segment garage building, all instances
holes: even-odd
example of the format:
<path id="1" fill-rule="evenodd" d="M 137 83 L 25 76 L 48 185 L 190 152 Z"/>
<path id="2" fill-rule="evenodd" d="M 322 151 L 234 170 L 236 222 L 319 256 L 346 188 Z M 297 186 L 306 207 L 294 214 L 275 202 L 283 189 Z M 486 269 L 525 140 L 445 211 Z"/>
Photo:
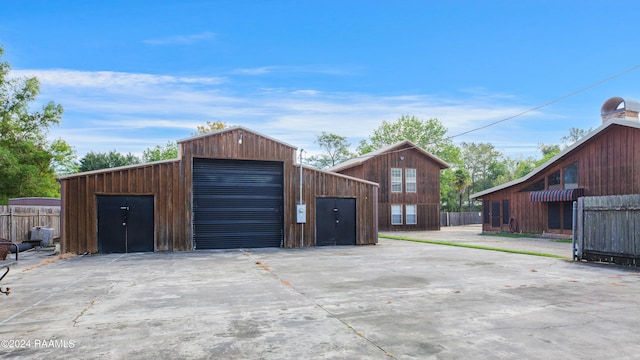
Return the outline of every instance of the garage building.
<path id="1" fill-rule="evenodd" d="M 295 147 L 243 127 L 233 127 L 219 131 L 178 141 L 179 154 L 177 159 L 69 175 L 60 178 L 62 198 L 61 235 L 63 251 L 78 253 L 112 253 L 237 248 L 276 247 L 301 247 L 325 245 L 377 244 L 377 183 L 303 166 L 301 178 Z M 300 184 L 302 180 L 302 201 L 300 201 Z"/>

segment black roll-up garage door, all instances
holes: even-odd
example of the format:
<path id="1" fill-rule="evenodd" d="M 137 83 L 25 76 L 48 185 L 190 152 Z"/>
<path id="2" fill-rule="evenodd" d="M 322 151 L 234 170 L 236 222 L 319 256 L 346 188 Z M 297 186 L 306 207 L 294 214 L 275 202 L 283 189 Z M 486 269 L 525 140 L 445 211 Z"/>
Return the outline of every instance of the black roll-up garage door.
<path id="1" fill-rule="evenodd" d="M 213 249 L 279 247 L 283 244 L 283 164 L 279 162 L 206 159 L 193 159 L 193 215 L 194 241 L 196 249 Z"/>

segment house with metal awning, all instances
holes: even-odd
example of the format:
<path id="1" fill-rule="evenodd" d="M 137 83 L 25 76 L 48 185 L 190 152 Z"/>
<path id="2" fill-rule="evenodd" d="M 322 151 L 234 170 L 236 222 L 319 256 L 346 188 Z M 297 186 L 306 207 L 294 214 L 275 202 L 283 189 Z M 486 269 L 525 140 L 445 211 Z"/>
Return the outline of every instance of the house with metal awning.
<path id="1" fill-rule="evenodd" d="M 522 178 L 470 195 L 475 199 L 482 199 L 483 207 L 483 232 L 520 232 L 536 234 L 547 233 L 566 235 L 572 234 L 572 223 L 573 201 L 582 196 L 595 196 L 640 194 L 640 103 L 634 100 L 615 97 L 606 101 L 601 108 L 602 124 L 581 139 Z"/>

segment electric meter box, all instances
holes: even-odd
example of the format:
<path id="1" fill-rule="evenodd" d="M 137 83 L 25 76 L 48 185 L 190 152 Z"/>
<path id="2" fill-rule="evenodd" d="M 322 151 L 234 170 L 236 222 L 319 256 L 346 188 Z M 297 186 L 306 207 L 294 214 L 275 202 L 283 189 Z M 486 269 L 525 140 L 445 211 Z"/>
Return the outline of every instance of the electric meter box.
<path id="1" fill-rule="evenodd" d="M 306 204 L 298 204 L 297 207 L 296 216 L 297 214 L 297 223 L 306 223 Z"/>

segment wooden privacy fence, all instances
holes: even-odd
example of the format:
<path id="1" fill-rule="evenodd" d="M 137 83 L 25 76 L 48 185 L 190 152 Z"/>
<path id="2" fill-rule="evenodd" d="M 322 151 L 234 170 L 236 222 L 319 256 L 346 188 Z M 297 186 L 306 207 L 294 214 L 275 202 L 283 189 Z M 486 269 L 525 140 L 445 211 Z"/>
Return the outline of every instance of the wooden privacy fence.
<path id="1" fill-rule="evenodd" d="M 574 244 L 575 257 L 580 260 L 603 261 L 619 264 L 640 266 L 640 194 L 627 195 L 590 197 L 578 197 L 575 219 Z"/>
<path id="2" fill-rule="evenodd" d="M 482 224 L 482 217 L 480 212 L 441 212 L 441 226 L 458 226 L 474 224 Z"/>
<path id="3" fill-rule="evenodd" d="M 50 228 L 54 229 L 54 237 L 60 237 L 60 207 L 28 206 L 0 206 L 0 238 L 4 238 L 12 241 L 18 243 L 28 239 L 31 229 L 38 226 Z"/>

